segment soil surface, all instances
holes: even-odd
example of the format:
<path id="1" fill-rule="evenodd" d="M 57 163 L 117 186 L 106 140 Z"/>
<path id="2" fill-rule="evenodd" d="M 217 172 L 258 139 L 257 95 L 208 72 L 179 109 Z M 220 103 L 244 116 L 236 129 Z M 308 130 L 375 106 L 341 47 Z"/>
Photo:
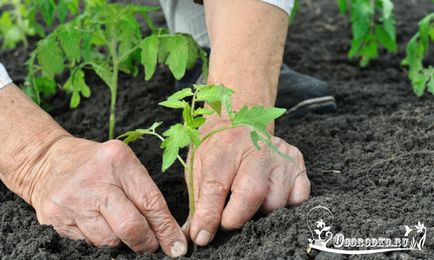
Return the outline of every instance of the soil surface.
<path id="1" fill-rule="evenodd" d="M 405 44 L 417 29 L 417 23 L 425 14 L 434 9 L 433 1 L 425 0 L 395 1 L 399 50 L 397 55 L 381 53 L 381 57 L 364 69 L 359 68 L 357 61 L 349 61 L 346 54 L 350 44 L 351 34 L 347 19 L 339 14 L 334 0 L 305 0 L 288 36 L 284 60 L 295 70 L 328 81 L 336 95 L 339 109 L 337 113 L 322 115 L 311 114 L 299 119 L 285 117 L 278 121 L 276 134 L 303 151 L 312 187 L 311 199 L 300 207 L 281 209 L 268 216 L 257 216 L 240 231 L 227 233 L 219 232 L 212 244 L 187 255 L 196 259 L 233 259 L 237 258 L 256 259 L 269 258 L 324 259 L 434 259 L 434 98 L 431 94 L 419 99 L 413 94 L 405 71 L 399 64 L 404 55 Z M 51 227 L 39 225 L 32 208 L 0 184 L 0 254 L 3 259 L 133 259 L 139 257 L 127 248 L 99 249 L 87 246 L 84 242 L 78 242 L 59 237 Z M 309 210 L 318 205 L 327 206 L 334 214 L 332 233 L 342 232 L 347 237 L 403 237 L 404 225 L 415 225 L 420 220 L 428 229 L 424 251 L 398 252 L 360 256 L 333 255 L 314 250 L 308 255 L 306 248 L 311 234 L 306 224 L 306 216 Z M 152 81 L 145 82 L 142 75 L 132 79 L 121 74 L 118 109 L 118 134 L 131 129 L 148 126 L 155 121 L 173 122 L 178 116 L 157 105 L 173 88 L 173 80 L 166 68 L 160 68 Z M 53 107 L 52 114 L 57 121 L 74 135 L 100 141 L 105 141 L 107 131 L 109 91 L 96 76 L 89 74 L 87 79 L 93 90 L 93 97 L 75 110 L 68 110 L 68 97 L 61 93 L 52 100 Z M 174 216 L 182 224 L 187 214 L 187 196 L 180 165 L 163 174 L 159 171 L 161 154 L 157 141 L 151 138 L 131 146 L 147 168 L 164 194 Z M 18 47 L 15 51 L 0 52 L 1 61 L 7 66 L 17 83 L 22 83 L 28 51 Z M 160 251 L 154 254 L 145 254 L 139 258 L 161 258 L 165 255 Z M 161 12 L 154 18 L 163 23 Z M 428 62 L 434 64 L 432 57 Z"/>

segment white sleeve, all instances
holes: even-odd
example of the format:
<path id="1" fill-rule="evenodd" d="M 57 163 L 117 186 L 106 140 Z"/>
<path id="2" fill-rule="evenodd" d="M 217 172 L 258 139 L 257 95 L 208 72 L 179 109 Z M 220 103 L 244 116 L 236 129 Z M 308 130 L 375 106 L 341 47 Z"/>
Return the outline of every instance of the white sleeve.
<path id="1" fill-rule="evenodd" d="M 12 81 L 2 63 L 0 63 L 0 89 L 1 89 L 6 86 L 12 83 Z"/>
<path id="2" fill-rule="evenodd" d="M 290 15 L 294 6 L 294 0 L 261 0 L 261 1 L 275 6 L 281 9 L 287 13 L 289 15 Z"/>

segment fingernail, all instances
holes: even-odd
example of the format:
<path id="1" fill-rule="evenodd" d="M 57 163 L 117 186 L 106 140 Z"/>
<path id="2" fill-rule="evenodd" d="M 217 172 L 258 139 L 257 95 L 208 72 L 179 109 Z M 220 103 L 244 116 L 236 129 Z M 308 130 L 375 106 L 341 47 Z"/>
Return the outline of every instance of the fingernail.
<path id="1" fill-rule="evenodd" d="M 172 245 L 171 249 L 171 253 L 172 257 L 177 257 L 185 255 L 187 252 L 187 247 L 184 243 L 177 241 Z"/>
<path id="2" fill-rule="evenodd" d="M 198 234 L 195 241 L 197 245 L 202 246 L 204 246 L 208 244 L 211 237 L 211 235 L 208 231 L 204 230 L 201 230 Z"/>

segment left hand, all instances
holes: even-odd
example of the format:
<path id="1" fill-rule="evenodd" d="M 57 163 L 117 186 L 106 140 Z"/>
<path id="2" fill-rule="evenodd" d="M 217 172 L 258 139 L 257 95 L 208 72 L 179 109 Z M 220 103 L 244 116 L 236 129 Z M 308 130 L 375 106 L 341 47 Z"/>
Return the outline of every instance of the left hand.
<path id="1" fill-rule="evenodd" d="M 250 138 L 250 132 L 248 128 L 239 127 L 218 133 L 203 143 L 196 152 L 194 171 L 195 202 L 196 208 L 194 215 L 183 227 L 188 236 L 199 246 L 205 246 L 212 240 L 220 225 L 225 230 L 240 229 L 259 210 L 265 213 L 290 205 L 297 205 L 308 199 L 310 192 L 310 181 L 308 180 L 302 154 L 296 147 L 290 145 L 278 137 L 273 137 L 272 142 L 284 153 L 292 157 L 295 162 L 291 162 L 274 153 L 265 145 L 258 151 L 253 144 Z M 229 123 L 224 120 L 212 117 L 200 129 L 202 135 Z M 225 204 L 230 191 L 230 200 Z"/>

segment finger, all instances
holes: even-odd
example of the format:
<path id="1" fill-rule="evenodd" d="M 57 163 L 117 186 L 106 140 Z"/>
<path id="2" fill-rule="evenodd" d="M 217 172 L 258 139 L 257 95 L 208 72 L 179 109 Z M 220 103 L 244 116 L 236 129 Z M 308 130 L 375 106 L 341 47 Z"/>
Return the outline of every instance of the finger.
<path id="1" fill-rule="evenodd" d="M 265 199 L 262 205 L 261 210 L 265 213 L 269 213 L 277 209 L 285 207 L 287 204 L 289 194 L 294 181 L 295 175 L 288 172 L 288 161 L 278 160 L 281 162 L 271 173 L 268 182 L 268 191 Z"/>
<path id="2" fill-rule="evenodd" d="M 54 228 L 59 235 L 63 237 L 67 237 L 73 240 L 82 240 L 86 241 L 87 244 L 92 245 L 92 242 L 88 239 L 85 236 L 75 224 L 74 226 L 70 226 L 61 228 L 58 228 L 54 227 Z"/>
<path id="3" fill-rule="evenodd" d="M 247 221 L 251 219 L 261 206 L 266 196 L 268 187 L 268 179 L 270 172 L 270 158 L 266 152 L 254 152 L 243 160 L 234 181 L 232 185 L 232 193 L 228 203 L 223 212 L 221 224 L 224 229 L 232 230 L 241 228 Z"/>
<path id="4" fill-rule="evenodd" d="M 119 239 L 114 233 L 104 218 L 100 214 L 99 212 L 95 212 L 88 216 L 81 216 L 77 221 L 77 225 L 85 237 L 94 245 L 98 247 L 105 246 L 115 247 L 120 245 L 121 241 Z"/>
<path id="5" fill-rule="evenodd" d="M 153 252 L 158 249 L 159 245 L 157 240 L 154 234 L 150 228 L 145 218 L 130 201 L 120 189 L 113 189 L 100 207 L 100 212 L 118 238 L 134 251 L 138 253 L 149 252 Z"/>
<path id="6" fill-rule="evenodd" d="M 122 176 L 122 183 L 124 190 L 127 195 L 141 213 L 147 220 L 164 252 L 168 255 L 174 257 L 185 255 L 187 252 L 187 241 L 183 233 L 181 228 L 171 214 L 161 192 L 148 174 L 145 168 L 137 161 L 129 164 L 129 168 L 125 169 L 121 176 Z"/>
<path id="7" fill-rule="evenodd" d="M 238 166 L 232 154 L 222 150 L 222 151 L 206 154 L 201 163 L 201 181 L 199 185 L 198 198 L 195 211 L 190 224 L 190 233 L 191 237 L 196 244 L 200 246 L 205 246 L 211 241 L 219 227 L 221 219 L 221 215 L 234 177 Z"/>
<path id="8" fill-rule="evenodd" d="M 308 199 L 310 194 L 311 186 L 311 185 L 306 173 L 306 169 L 304 171 L 297 175 L 297 176 L 294 182 L 292 189 L 289 194 L 288 198 L 287 205 L 294 206 L 299 205 Z"/>

